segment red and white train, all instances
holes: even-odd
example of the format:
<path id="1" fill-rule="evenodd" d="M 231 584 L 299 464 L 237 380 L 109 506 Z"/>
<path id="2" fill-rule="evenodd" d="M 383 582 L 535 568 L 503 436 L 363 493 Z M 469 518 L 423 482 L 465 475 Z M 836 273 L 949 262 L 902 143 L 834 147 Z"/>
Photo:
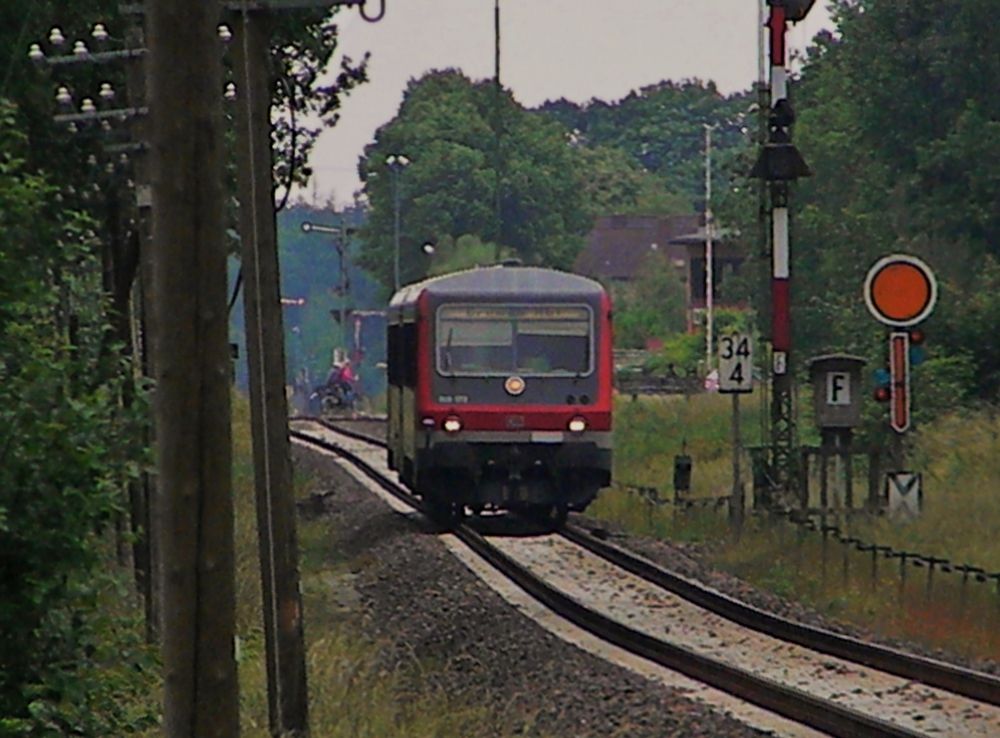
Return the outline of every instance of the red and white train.
<path id="1" fill-rule="evenodd" d="M 583 510 L 610 481 L 612 458 L 612 394 L 613 374 L 610 298 L 601 285 L 587 278 L 555 270 L 506 264 L 449 274 L 406 286 L 393 296 L 388 313 L 388 438 L 390 467 L 398 471 L 404 483 L 423 498 L 431 514 L 451 520 L 469 509 L 476 515 L 485 510 L 513 510 L 544 515 L 554 523 L 561 524 L 569 510 Z"/>

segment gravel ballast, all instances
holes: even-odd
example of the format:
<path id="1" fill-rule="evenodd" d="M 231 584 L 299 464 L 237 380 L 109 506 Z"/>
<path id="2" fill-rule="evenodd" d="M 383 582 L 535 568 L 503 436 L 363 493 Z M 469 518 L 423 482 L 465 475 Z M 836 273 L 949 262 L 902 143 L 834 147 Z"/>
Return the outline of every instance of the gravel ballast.
<path id="1" fill-rule="evenodd" d="M 708 586 L 743 602 L 791 621 L 824 629 L 888 647 L 992 674 L 1000 674 L 1000 664 L 993 661 L 966 658 L 959 654 L 888 636 L 828 617 L 805 605 L 760 588 L 712 566 L 707 560 L 708 556 L 704 547 L 697 544 L 677 543 L 629 535 L 606 521 L 583 515 L 572 517 L 571 521 L 584 529 L 608 531 L 613 543 L 657 563 L 675 573 Z"/>
<path id="2" fill-rule="evenodd" d="M 758 587 L 720 570 L 711 564 L 708 551 L 700 544 L 677 543 L 627 534 L 614 524 L 586 515 L 573 515 L 570 520 L 588 529 L 605 529 L 612 534 L 614 543 L 640 554 L 678 574 L 702 583 L 728 595 L 766 611 L 796 622 L 823 628 L 833 632 L 845 634 L 867 641 L 993 674 L 1000 674 L 1000 662 L 972 658 L 941 649 L 935 649 L 916 643 L 869 630 L 825 615 L 803 604 Z M 384 437 L 385 423 L 374 421 L 360 421 L 349 424 L 349 429 L 376 438 Z"/>
<path id="3" fill-rule="evenodd" d="M 331 555 L 348 561 L 365 635 L 384 646 L 380 655 L 388 669 L 402 666 L 418 690 L 424 687 L 455 695 L 471 705 L 491 705 L 496 722 L 477 735 L 536 735 L 571 738 L 595 737 L 648 738 L 668 736 L 745 736 L 764 735 L 728 716 L 583 651 L 554 636 L 516 610 L 453 557 L 418 514 L 408 518 L 395 513 L 328 457 L 296 446 L 294 453 L 297 468 L 317 480 L 313 498 L 306 503 L 310 513 L 328 516 L 336 533 L 329 543 Z"/>

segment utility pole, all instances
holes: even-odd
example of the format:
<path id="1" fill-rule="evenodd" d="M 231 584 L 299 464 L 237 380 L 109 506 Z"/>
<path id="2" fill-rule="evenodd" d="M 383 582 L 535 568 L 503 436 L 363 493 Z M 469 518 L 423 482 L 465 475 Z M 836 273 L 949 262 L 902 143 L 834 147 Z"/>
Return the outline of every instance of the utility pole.
<path id="1" fill-rule="evenodd" d="M 711 208 L 712 187 L 711 176 L 711 150 L 712 142 L 711 133 L 713 126 L 709 124 L 703 124 L 705 133 L 705 206 L 704 210 L 706 275 L 705 283 L 706 293 L 706 377 L 711 371 L 713 362 L 714 292 L 713 226 L 713 216 Z"/>
<path id="2" fill-rule="evenodd" d="M 495 151 L 495 190 L 494 194 L 495 202 L 495 261 L 500 262 L 503 224 L 502 219 L 502 177 L 503 163 L 501 109 L 502 95 L 502 87 L 500 74 L 501 62 L 500 1 L 495 0 L 494 7 L 495 64 L 494 73 L 494 108 L 493 115 L 494 119 Z"/>
<path id="3" fill-rule="evenodd" d="M 151 198 L 147 152 L 148 130 L 148 116 L 136 116 L 131 121 L 131 137 L 137 148 L 133 161 L 133 175 L 135 183 L 136 231 L 139 256 L 139 278 L 135 284 L 133 307 L 133 320 L 137 324 L 138 350 L 142 375 L 153 377 L 151 344 L 153 304 L 152 295 Z M 152 471 L 142 474 L 138 494 L 133 497 L 133 533 L 136 537 L 135 569 L 142 574 L 140 589 L 144 599 L 146 635 L 147 642 L 155 642 L 158 637 L 160 622 L 159 561 L 157 551 L 153 512 L 156 494 L 156 480 Z M 126 91 L 129 104 L 136 109 L 145 107 L 146 95 L 145 68 L 141 57 L 131 57 L 126 64 Z M 126 34 L 127 48 L 137 49 L 146 48 L 141 15 L 134 15 Z M 155 446 L 155 426 L 151 422 L 144 430 L 144 440 L 149 447 Z"/>
<path id="4" fill-rule="evenodd" d="M 304 735 L 308 727 L 308 704 L 293 483 L 288 430 L 288 411 L 285 390 L 285 362 L 273 186 L 273 168 L 270 131 L 271 85 L 269 34 L 271 17 L 268 12 L 243 8 L 234 27 L 234 62 L 238 96 L 236 121 L 237 163 L 244 298 L 258 529 L 262 584 L 270 730 L 273 735 Z"/>
<path id="5" fill-rule="evenodd" d="M 58 85 L 55 98 L 63 112 L 53 117 L 75 133 L 99 127 L 105 153 L 109 158 L 104 168 L 108 176 L 104 189 L 108 208 L 108 240 L 102 251 L 104 287 L 110 301 L 110 322 L 115 340 L 121 344 L 123 356 L 133 364 L 135 374 L 151 377 L 148 335 L 145 330 L 134 330 L 134 321 L 144 312 L 137 308 L 140 292 L 150 293 L 148 210 L 150 203 L 144 153 L 146 148 L 143 59 L 145 55 L 141 25 L 133 21 L 127 29 L 124 48 L 109 49 L 112 38 L 104 22 L 95 22 L 90 33 L 91 49 L 82 39 L 75 43 L 71 54 L 62 53 L 68 41 L 59 27 L 51 28 L 45 45 L 56 55 L 47 55 L 42 43 L 30 44 L 28 58 L 38 66 L 69 69 L 76 67 L 125 63 L 128 107 L 113 108 L 117 94 L 111 82 L 102 82 L 96 95 L 82 98 L 78 112 L 69 85 Z M 142 479 L 128 481 L 128 496 L 131 528 L 133 532 L 132 553 L 136 585 L 144 600 L 147 641 L 154 642 L 156 634 L 155 580 L 150 501 L 150 475 L 144 472 Z M 127 170 L 129 163 L 144 197 L 140 199 L 138 213 L 128 204 L 114 176 L 116 172 Z M 123 406 L 131 407 L 135 399 L 135 387 L 131 381 L 122 384 L 121 399 Z M 119 123 L 127 125 L 131 141 L 115 141 Z M 144 263 L 143 291 L 136 279 L 141 259 Z M 143 440 L 145 446 L 153 446 L 148 425 Z M 137 214 L 138 227 L 129 227 L 128 220 Z M 125 8 L 123 15 L 142 15 Z"/>
<path id="6" fill-rule="evenodd" d="M 269 38 L 272 12 L 357 5 L 364 20 L 375 23 L 385 15 L 384 0 L 376 16 L 365 15 L 364 0 L 226 0 L 225 6 L 238 14 L 233 41 L 237 101 L 236 130 L 241 244 L 257 515 L 262 583 L 270 732 L 274 735 L 303 735 L 309 730 L 302 606 L 299 578 L 294 497 L 285 388 L 285 361 L 276 232 L 270 117 L 272 85 Z"/>
<path id="7" fill-rule="evenodd" d="M 147 74 L 151 121 L 150 164 L 153 202 L 152 261 L 156 332 L 153 348 L 157 384 L 155 402 L 160 497 L 158 511 L 162 559 L 164 696 L 164 735 L 171 737 L 239 735 L 237 674 L 234 653 L 235 610 L 228 328 L 226 301 L 225 197 L 222 182 L 223 146 L 221 104 L 222 68 L 216 39 L 219 5 L 201 0 L 147 0 L 149 56 Z"/>

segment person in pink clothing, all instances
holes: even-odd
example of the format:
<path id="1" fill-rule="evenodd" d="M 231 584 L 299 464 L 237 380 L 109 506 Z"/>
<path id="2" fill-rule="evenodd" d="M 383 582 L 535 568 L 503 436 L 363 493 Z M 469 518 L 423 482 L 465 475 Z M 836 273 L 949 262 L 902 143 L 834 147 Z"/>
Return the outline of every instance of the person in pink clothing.
<path id="1" fill-rule="evenodd" d="M 355 397 L 355 390 L 354 386 L 357 378 L 348 357 L 340 361 L 334 363 L 326 379 L 325 386 L 334 396 L 342 398 L 342 405 L 351 406 Z"/>

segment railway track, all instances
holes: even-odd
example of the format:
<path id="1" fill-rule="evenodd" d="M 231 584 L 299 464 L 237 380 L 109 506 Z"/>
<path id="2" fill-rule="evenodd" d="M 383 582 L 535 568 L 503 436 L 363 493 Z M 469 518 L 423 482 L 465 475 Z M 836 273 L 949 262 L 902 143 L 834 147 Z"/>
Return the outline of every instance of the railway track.
<path id="1" fill-rule="evenodd" d="M 462 525 L 453 532 L 468 547 L 553 612 L 607 642 L 816 730 L 838 736 L 1000 735 L 1000 681 L 994 677 L 791 622 L 739 602 L 676 575 L 590 535 L 588 531 L 570 527 L 560 534 L 523 539 L 485 536 L 473 526 Z M 298 441 L 334 452 L 348 459 L 385 492 L 417 509 L 421 503 L 389 478 L 379 462 L 381 440 L 362 433 L 311 422 L 292 431 Z M 678 617 L 685 607 L 701 611 Z M 675 629 L 671 639 L 660 634 Z M 566 572 L 581 573 L 574 581 Z"/>

